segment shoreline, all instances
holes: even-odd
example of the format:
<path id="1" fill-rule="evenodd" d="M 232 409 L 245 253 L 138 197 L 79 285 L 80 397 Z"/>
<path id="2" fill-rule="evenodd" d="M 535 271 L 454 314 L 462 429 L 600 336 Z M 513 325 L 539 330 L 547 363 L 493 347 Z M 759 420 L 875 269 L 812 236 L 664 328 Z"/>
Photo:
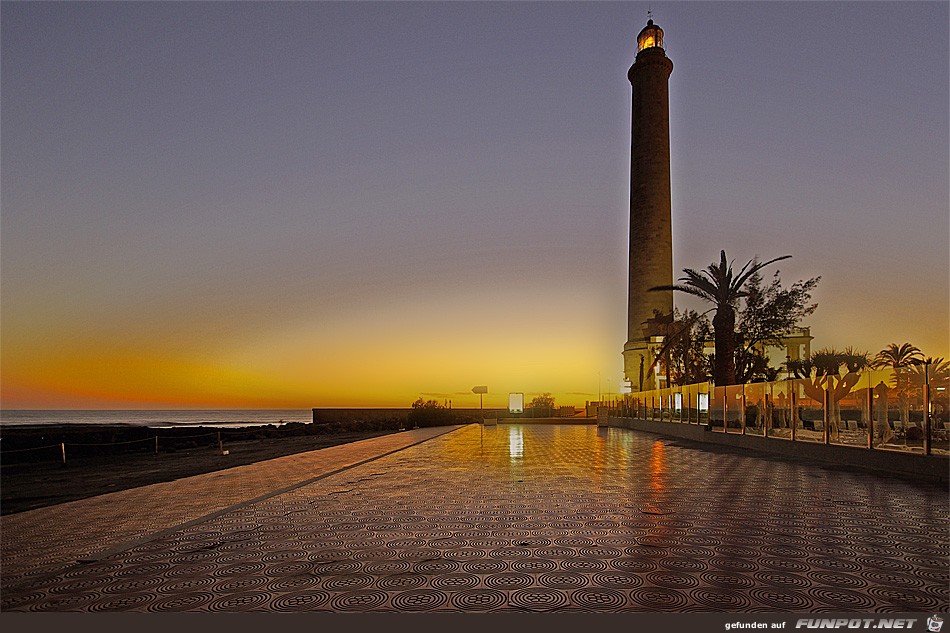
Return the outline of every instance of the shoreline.
<path id="1" fill-rule="evenodd" d="M 404 420 L 386 420 L 269 424 L 256 426 L 236 425 L 225 428 L 197 425 L 157 428 L 135 425 L 98 424 L 17 425 L 0 427 L 0 514 L 7 515 L 131 488 L 183 478 L 399 432 L 407 426 Z M 63 447 L 67 458 L 63 464 Z"/>

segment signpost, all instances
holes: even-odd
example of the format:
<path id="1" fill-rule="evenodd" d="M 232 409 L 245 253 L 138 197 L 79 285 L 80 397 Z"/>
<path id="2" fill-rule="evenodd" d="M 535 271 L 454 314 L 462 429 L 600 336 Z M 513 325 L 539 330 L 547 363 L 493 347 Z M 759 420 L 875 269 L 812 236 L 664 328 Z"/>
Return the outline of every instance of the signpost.
<path id="1" fill-rule="evenodd" d="M 483 394 L 488 393 L 488 387 L 483 385 L 479 386 L 475 386 L 471 389 L 473 393 L 479 394 L 480 398 L 480 412 L 483 404 Z"/>
<path id="2" fill-rule="evenodd" d="M 479 394 L 480 398 L 480 417 L 481 421 L 480 430 L 483 438 L 484 427 L 488 421 L 484 419 L 482 412 L 483 404 L 483 395 L 488 393 L 488 387 L 484 385 L 480 385 L 472 387 L 472 392 Z"/>

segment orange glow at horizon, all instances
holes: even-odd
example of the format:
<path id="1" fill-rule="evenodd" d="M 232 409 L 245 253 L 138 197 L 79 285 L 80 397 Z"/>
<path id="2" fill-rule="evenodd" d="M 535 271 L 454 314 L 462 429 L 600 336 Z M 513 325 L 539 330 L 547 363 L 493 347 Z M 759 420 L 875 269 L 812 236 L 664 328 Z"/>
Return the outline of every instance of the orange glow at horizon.
<path id="1" fill-rule="evenodd" d="M 99 329 L 32 345 L 4 344 L 2 371 L 2 405 L 4 409 L 219 408 L 408 407 L 417 397 L 447 401 L 457 408 L 478 408 L 479 396 L 471 392 L 473 385 L 488 384 L 484 408 L 506 408 L 509 391 L 524 392 L 527 398 L 550 391 L 559 405 L 581 406 L 597 397 L 597 374 L 616 354 L 603 328 L 590 327 L 592 308 L 546 305 L 539 300 L 531 311 L 520 311 L 513 300 L 511 310 L 484 311 L 473 298 L 445 304 L 413 302 L 385 306 L 385 319 L 374 309 L 338 313 L 318 320 L 295 316 L 254 333 L 203 339 L 156 332 L 151 339 L 143 325 Z"/>

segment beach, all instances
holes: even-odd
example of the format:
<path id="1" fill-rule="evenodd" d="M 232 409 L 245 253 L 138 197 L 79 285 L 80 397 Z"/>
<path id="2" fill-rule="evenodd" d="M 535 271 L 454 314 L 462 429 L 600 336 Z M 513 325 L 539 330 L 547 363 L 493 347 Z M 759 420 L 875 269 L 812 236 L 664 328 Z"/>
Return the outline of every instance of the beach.
<path id="1" fill-rule="evenodd" d="M 103 425 L 26 425 L 1 428 L 4 457 L 0 463 L 0 512 L 5 515 L 146 485 L 178 479 L 397 432 L 404 422 L 394 420 L 369 423 L 291 424 L 233 428 L 195 427 L 155 429 L 146 427 Z M 62 444 L 66 446 L 66 463 L 62 458 Z"/>

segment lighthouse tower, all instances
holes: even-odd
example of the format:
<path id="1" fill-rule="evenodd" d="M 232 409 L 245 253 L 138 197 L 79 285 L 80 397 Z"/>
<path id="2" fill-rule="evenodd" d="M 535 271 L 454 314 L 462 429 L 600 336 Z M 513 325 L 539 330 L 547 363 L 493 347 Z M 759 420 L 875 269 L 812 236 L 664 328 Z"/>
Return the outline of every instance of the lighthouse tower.
<path id="1" fill-rule="evenodd" d="M 669 107 L 669 93 L 668 80 L 674 66 L 665 54 L 662 29 L 650 19 L 637 38 L 637 55 L 627 74 L 632 87 L 632 103 L 628 323 L 627 341 L 623 348 L 624 374 L 635 392 L 665 386 L 657 384 L 655 373 L 650 372 L 663 321 L 671 318 L 673 307 L 673 291 L 650 291 L 654 287 L 673 284 L 672 260 Z"/>

